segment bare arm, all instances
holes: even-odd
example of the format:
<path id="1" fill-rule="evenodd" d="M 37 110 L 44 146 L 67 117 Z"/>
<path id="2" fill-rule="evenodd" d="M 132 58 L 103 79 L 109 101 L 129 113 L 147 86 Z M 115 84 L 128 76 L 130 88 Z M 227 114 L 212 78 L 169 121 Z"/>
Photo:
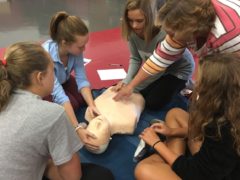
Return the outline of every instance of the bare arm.
<path id="1" fill-rule="evenodd" d="M 164 142 L 161 142 L 157 143 L 154 147 L 154 148 L 161 156 L 171 167 L 172 165 L 179 156 L 179 155 L 176 154 L 167 147 L 166 144 L 162 143 Z"/>
<path id="2" fill-rule="evenodd" d="M 76 117 L 72 106 L 70 102 L 68 101 L 64 103 L 63 106 L 71 122 L 74 127 L 76 127 L 78 124 L 77 118 Z"/>
<path id="3" fill-rule="evenodd" d="M 80 91 L 82 95 L 88 106 L 95 106 L 95 105 L 91 91 L 92 90 L 88 87 L 83 87 Z"/>
<path id="4" fill-rule="evenodd" d="M 92 144 L 92 139 L 94 139 L 97 137 L 92 133 L 90 132 L 86 129 L 82 128 L 78 128 L 76 132 L 80 138 L 83 143 L 84 143 L 86 147 L 87 145 L 87 148 L 95 150 L 97 150 L 100 148 Z M 78 126 L 78 122 L 73 109 L 71 103 L 68 101 L 69 102 L 65 102 L 63 105 L 68 116 L 73 126 L 76 127 Z"/>
<path id="5" fill-rule="evenodd" d="M 170 165 L 172 165 L 176 159 L 177 159 L 179 155 L 170 150 L 163 142 L 161 142 L 159 137 L 155 131 L 152 127 L 148 127 L 150 128 L 146 128 L 140 135 L 140 139 L 141 137 L 145 142 L 156 150 L 166 162 Z"/>
<path id="6" fill-rule="evenodd" d="M 165 123 L 155 123 L 151 126 L 155 131 L 156 132 L 162 134 L 168 137 L 179 137 L 183 138 L 187 137 L 188 133 L 188 127 L 184 127 L 172 128 L 168 127 Z"/>
<path id="7" fill-rule="evenodd" d="M 187 127 L 183 127 L 181 128 L 171 128 L 171 132 L 170 136 L 175 137 L 179 137 L 183 138 L 187 137 L 188 133 L 188 128 Z"/>
<path id="8" fill-rule="evenodd" d="M 92 117 L 94 117 L 98 115 L 100 115 L 100 113 L 96 106 L 92 95 L 91 90 L 89 87 L 83 87 L 80 91 L 89 108 L 90 112 Z"/>
<path id="9" fill-rule="evenodd" d="M 45 170 L 44 175 L 50 179 L 63 180 L 78 180 L 81 178 L 82 174 L 80 161 L 79 157 L 77 153 L 74 153 L 71 160 L 61 165 L 57 166 L 54 164 L 52 159 L 49 159 L 47 166 Z"/>
<path id="10" fill-rule="evenodd" d="M 63 180 L 77 180 L 81 179 L 82 174 L 80 161 L 79 157 L 77 153 L 75 153 L 70 161 L 59 166 L 57 166 L 58 171 Z"/>

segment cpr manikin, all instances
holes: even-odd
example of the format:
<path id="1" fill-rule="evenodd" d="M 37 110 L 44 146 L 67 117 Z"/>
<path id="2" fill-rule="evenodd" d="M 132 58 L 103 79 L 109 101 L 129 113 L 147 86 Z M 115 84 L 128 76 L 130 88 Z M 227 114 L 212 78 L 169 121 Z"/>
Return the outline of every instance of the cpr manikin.
<path id="1" fill-rule="evenodd" d="M 133 93 L 128 99 L 120 101 L 114 101 L 113 98 L 117 93 L 113 91 L 109 87 L 105 92 L 95 99 L 95 104 L 99 111 L 100 111 L 101 115 L 96 117 L 91 117 L 88 108 L 85 114 L 85 119 L 90 122 L 87 128 L 90 132 L 96 135 L 95 143 L 93 143 L 101 148 L 97 151 L 93 151 L 89 150 L 90 151 L 97 154 L 101 153 L 105 151 L 113 134 L 133 134 L 141 113 L 144 107 L 144 99 L 141 94 Z"/>

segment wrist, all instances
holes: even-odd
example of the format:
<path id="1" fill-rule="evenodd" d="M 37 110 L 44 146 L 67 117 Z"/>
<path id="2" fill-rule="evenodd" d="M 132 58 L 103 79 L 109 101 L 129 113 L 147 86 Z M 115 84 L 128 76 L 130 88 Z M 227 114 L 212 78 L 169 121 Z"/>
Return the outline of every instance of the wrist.
<path id="1" fill-rule="evenodd" d="M 85 129 L 87 126 L 87 124 L 83 122 L 81 122 L 77 124 L 74 128 L 75 128 L 75 132 L 76 132 L 80 129 Z"/>
<path id="2" fill-rule="evenodd" d="M 169 128 L 168 136 L 171 137 L 175 135 L 174 129 L 173 128 Z"/>
<path id="3" fill-rule="evenodd" d="M 134 87 L 134 85 L 133 85 L 130 83 L 125 86 L 126 87 L 131 91 L 133 91 Z"/>
<path id="4" fill-rule="evenodd" d="M 87 105 L 90 107 L 95 107 L 96 106 L 94 100 L 93 100 Z"/>
<path id="5" fill-rule="evenodd" d="M 152 148 L 155 149 L 156 145 L 160 143 L 161 142 L 163 142 L 161 140 L 157 140 L 154 144 L 153 142 Z"/>

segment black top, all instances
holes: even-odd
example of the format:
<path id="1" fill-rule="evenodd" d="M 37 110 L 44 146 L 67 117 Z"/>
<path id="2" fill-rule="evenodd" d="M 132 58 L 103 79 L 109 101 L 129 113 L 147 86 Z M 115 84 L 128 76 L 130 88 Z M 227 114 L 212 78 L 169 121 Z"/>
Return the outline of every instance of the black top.
<path id="1" fill-rule="evenodd" d="M 217 129 L 213 125 L 206 128 L 206 133 L 208 136 L 204 137 L 204 140 L 199 152 L 190 157 L 182 156 L 178 157 L 173 164 L 172 167 L 176 174 L 184 180 L 236 180 L 240 179 L 240 156 L 238 156 L 233 146 L 233 138 L 230 132 L 230 124 L 221 127 L 222 138 L 218 139 L 211 137 Z"/>

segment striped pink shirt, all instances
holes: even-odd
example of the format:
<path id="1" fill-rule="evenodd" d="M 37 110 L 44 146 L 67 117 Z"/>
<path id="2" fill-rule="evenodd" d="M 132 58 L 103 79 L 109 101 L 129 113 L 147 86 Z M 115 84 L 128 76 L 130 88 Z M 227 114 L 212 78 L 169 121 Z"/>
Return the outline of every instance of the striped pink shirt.
<path id="1" fill-rule="evenodd" d="M 217 52 L 219 53 L 228 52 L 240 52 L 240 0 L 212 0 L 213 5 L 217 16 L 215 22 L 215 26 L 209 34 L 207 41 L 201 48 L 197 50 L 196 42 L 187 43 L 187 47 L 190 49 L 200 57 Z M 183 52 L 186 47 L 181 47 L 179 44 L 179 48 L 175 48 L 170 45 L 174 43 L 170 36 L 166 36 L 165 40 L 164 40 L 158 45 L 153 54 L 145 63 L 142 68 L 145 72 L 151 75 L 158 73 L 160 68 L 166 68 L 169 66 L 181 57 Z"/>

